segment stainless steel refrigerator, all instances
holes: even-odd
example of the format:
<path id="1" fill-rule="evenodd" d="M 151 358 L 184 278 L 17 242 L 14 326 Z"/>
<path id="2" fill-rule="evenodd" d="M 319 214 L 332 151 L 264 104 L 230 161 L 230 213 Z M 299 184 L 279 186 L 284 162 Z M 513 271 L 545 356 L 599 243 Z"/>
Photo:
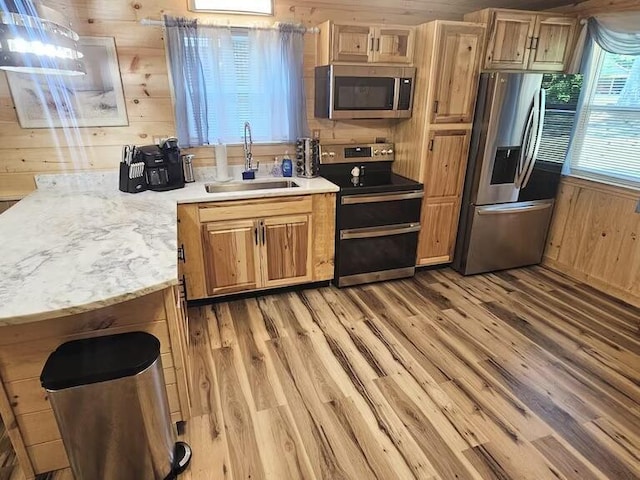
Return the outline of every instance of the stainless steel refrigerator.
<path id="1" fill-rule="evenodd" d="M 554 154 L 556 161 L 539 161 L 540 150 L 545 131 L 545 116 L 547 112 L 547 91 L 543 86 L 543 74 L 487 73 L 481 75 L 461 212 L 460 223 L 453 265 L 456 270 L 466 275 L 536 264 L 542 259 L 565 154 L 561 145 Z M 566 82 L 567 75 L 545 75 L 545 87 L 554 91 L 552 82 L 557 76 Z M 565 130 L 566 143 L 569 135 Z M 554 147 L 563 142 L 554 142 Z"/>

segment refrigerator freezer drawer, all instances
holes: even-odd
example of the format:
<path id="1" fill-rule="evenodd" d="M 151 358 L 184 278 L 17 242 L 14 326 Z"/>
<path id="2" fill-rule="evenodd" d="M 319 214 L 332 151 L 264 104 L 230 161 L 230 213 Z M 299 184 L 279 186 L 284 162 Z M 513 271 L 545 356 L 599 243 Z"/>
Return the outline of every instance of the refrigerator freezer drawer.
<path id="1" fill-rule="evenodd" d="M 472 221 L 466 263 L 463 274 L 473 274 L 511 268 L 540 263 L 544 250 L 554 204 L 553 199 L 544 201 L 524 202 L 476 207 L 472 208 Z"/>

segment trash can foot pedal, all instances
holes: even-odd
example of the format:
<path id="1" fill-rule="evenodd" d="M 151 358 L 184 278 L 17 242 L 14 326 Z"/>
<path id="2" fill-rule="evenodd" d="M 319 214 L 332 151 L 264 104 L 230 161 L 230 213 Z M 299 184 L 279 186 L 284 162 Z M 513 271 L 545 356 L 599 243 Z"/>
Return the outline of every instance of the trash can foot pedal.
<path id="1" fill-rule="evenodd" d="M 188 466 L 191 460 L 192 455 L 192 451 L 190 447 L 187 443 L 179 441 L 175 444 L 174 451 L 174 459 L 171 473 L 167 476 L 165 480 L 173 480 L 177 479 L 178 475 L 184 472 Z"/>

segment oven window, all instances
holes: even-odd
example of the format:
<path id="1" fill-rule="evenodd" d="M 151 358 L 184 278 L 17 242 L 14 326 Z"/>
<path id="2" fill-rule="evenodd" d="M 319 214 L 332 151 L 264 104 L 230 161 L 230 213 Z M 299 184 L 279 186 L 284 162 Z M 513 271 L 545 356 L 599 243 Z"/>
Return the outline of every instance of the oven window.
<path id="1" fill-rule="evenodd" d="M 393 110 L 395 82 L 395 78 L 373 77 L 345 77 L 341 76 L 335 78 L 334 103 L 334 110 Z"/>
<path id="2" fill-rule="evenodd" d="M 339 212 L 338 229 L 349 229 L 399 224 L 414 223 L 420 222 L 420 214 L 422 199 L 419 198 L 415 199 L 370 203 L 341 205 Z"/>
<path id="3" fill-rule="evenodd" d="M 344 276 L 381 271 L 415 266 L 418 237 L 418 232 L 370 238 L 340 240 L 338 266 L 338 276 Z"/>

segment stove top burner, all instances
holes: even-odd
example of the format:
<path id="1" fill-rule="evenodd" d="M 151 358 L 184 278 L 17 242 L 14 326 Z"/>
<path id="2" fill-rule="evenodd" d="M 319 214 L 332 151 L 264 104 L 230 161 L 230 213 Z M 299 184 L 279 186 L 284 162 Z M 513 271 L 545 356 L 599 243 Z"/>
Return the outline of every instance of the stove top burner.
<path id="1" fill-rule="evenodd" d="M 375 173 L 365 173 L 365 176 L 354 177 L 349 173 L 338 175 L 323 175 L 326 179 L 340 187 L 341 194 L 366 193 L 372 193 L 413 190 L 423 189 L 420 183 L 390 172 L 386 173 L 378 172 Z"/>

